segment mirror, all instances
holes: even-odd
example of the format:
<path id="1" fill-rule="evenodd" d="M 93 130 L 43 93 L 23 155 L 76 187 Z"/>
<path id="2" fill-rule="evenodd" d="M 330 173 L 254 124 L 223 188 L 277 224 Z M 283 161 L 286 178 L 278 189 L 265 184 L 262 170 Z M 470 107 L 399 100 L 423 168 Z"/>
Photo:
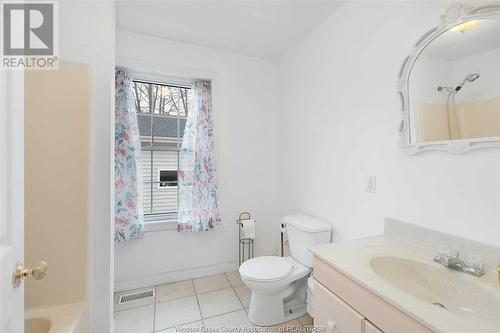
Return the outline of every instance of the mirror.
<path id="1" fill-rule="evenodd" d="M 499 6 L 493 6 L 478 8 L 467 8 L 462 5 L 453 5 L 443 17 L 443 25 L 431 31 L 421 39 L 414 52 L 404 65 L 400 86 L 400 92 L 403 102 L 403 122 L 401 130 L 401 145 L 403 150 L 412 153 L 430 149 L 437 149 L 454 152 L 463 152 L 475 148 L 496 146 L 500 147 L 500 27 Z"/>

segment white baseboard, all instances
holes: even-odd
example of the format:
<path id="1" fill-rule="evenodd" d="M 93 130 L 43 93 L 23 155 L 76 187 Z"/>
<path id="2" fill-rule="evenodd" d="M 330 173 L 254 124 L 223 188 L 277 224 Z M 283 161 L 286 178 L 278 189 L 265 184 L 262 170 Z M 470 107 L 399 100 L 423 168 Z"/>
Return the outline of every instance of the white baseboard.
<path id="1" fill-rule="evenodd" d="M 166 283 L 202 277 L 209 275 L 233 271 L 238 270 L 238 262 L 228 262 L 219 264 L 197 267 L 167 272 L 151 275 L 146 275 L 142 277 L 126 280 L 115 280 L 114 284 L 115 288 L 114 292 L 118 292 L 133 289 L 148 287 Z"/>

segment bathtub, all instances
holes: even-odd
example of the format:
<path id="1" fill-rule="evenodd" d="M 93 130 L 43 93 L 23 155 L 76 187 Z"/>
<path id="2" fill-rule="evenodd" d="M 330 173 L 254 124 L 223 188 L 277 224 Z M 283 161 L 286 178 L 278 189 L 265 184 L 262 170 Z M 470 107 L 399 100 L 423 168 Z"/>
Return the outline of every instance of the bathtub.
<path id="1" fill-rule="evenodd" d="M 75 304 L 70 304 L 32 309 L 27 310 L 25 314 L 25 333 L 87 333 L 87 310 L 86 303 L 73 303 Z"/>

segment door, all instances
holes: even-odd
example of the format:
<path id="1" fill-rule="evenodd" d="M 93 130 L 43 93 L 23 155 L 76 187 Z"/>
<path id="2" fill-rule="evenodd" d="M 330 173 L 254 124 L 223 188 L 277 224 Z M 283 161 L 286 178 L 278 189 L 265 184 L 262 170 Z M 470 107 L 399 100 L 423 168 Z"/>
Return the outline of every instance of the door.
<path id="1" fill-rule="evenodd" d="M 6 71 L 0 69 L 0 333 L 15 333 L 24 332 L 24 285 L 15 288 L 13 284 L 13 275 L 16 264 L 23 261 L 24 255 L 24 82 L 23 71 Z"/>

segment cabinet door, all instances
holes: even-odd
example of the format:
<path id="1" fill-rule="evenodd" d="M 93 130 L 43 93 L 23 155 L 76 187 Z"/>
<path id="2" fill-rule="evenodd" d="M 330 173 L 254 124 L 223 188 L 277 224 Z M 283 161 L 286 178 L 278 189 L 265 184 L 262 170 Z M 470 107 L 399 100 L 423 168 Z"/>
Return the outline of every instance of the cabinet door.
<path id="1" fill-rule="evenodd" d="M 364 319 L 361 315 L 328 290 L 321 284 L 316 281 L 314 283 L 314 311 L 315 315 L 314 320 L 314 326 L 320 328 L 327 328 L 327 332 L 332 333 L 363 333 Z"/>
<path id="2" fill-rule="evenodd" d="M 367 320 L 365 320 L 365 332 L 363 333 L 384 333 L 376 327 L 370 322 Z"/>

